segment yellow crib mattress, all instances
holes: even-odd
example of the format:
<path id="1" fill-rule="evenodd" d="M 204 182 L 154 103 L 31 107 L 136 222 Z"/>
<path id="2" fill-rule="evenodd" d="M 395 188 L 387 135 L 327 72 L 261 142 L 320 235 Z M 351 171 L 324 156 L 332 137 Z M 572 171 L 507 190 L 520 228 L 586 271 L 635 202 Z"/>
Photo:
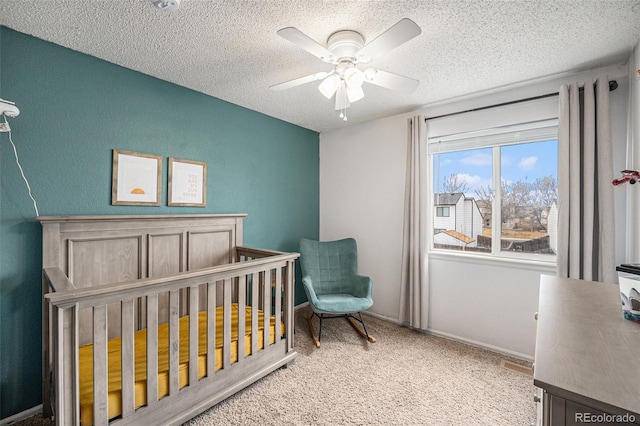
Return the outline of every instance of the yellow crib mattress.
<path id="1" fill-rule="evenodd" d="M 82 425 L 93 425 L 93 344 L 88 344 L 79 348 L 80 398 L 80 419 Z M 110 419 L 122 414 L 121 337 L 108 340 L 108 415 Z M 146 328 L 136 332 L 134 337 L 135 353 L 135 408 L 146 405 Z M 158 399 L 169 394 L 169 328 L 167 323 L 158 326 Z M 180 388 L 189 384 L 189 315 L 180 318 L 179 384 Z M 198 379 L 207 375 L 207 311 L 199 312 Z M 215 365 L 216 371 L 222 368 L 223 326 L 223 306 L 218 306 L 216 310 L 216 342 Z M 238 358 L 238 304 L 232 304 L 232 329 L 231 362 L 236 362 Z M 246 306 L 245 311 L 245 356 L 251 355 L 251 306 Z M 259 310 L 258 339 L 258 348 L 263 350 L 264 334 L 264 313 Z M 275 343 L 275 317 L 270 317 L 270 343 Z M 284 335 L 284 323 L 281 323 L 281 330 Z"/>

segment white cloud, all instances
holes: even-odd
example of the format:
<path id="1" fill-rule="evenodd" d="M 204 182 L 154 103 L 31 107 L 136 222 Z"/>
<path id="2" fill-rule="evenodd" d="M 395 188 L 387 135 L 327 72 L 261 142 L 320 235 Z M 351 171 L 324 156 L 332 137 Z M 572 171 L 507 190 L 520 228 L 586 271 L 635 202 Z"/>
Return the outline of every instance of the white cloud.
<path id="1" fill-rule="evenodd" d="M 469 187 L 474 188 L 478 186 L 478 185 L 482 180 L 481 176 L 475 175 L 471 175 L 464 173 L 458 173 L 457 176 L 458 180 L 467 184 Z"/>
<path id="2" fill-rule="evenodd" d="M 532 156 L 529 157 L 521 159 L 518 165 L 522 170 L 532 170 L 536 167 L 538 157 Z"/>
<path id="3" fill-rule="evenodd" d="M 470 156 L 462 158 L 461 161 L 464 165 L 482 166 L 492 165 L 492 156 L 489 154 L 477 153 Z"/>
<path id="4" fill-rule="evenodd" d="M 483 179 L 481 176 L 475 175 L 471 175 L 464 173 L 458 173 L 457 176 L 459 181 L 468 184 L 468 189 L 465 193 L 469 196 L 473 196 L 477 188 L 484 187 L 492 187 L 492 182 L 491 178 L 487 179 Z"/>

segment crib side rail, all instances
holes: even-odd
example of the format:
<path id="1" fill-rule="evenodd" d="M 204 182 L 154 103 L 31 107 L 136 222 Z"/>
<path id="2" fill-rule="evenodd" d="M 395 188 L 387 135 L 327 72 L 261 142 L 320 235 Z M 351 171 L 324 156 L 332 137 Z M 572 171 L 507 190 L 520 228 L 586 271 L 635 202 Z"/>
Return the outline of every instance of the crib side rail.
<path id="1" fill-rule="evenodd" d="M 279 251 L 254 248 L 242 246 L 236 246 L 236 261 L 239 261 L 253 259 L 257 259 L 280 255 L 289 254 L 284 252 Z"/>
<path id="2" fill-rule="evenodd" d="M 72 291 L 77 289 L 74 285 L 60 269 L 56 267 L 52 267 L 48 268 L 43 268 L 45 279 L 49 287 L 47 293 L 51 292 L 68 291 Z"/>
<path id="3" fill-rule="evenodd" d="M 220 280 L 231 278 L 243 273 L 248 274 L 269 268 L 286 267 L 288 262 L 292 262 L 299 257 L 299 253 L 287 253 L 279 255 L 252 260 L 248 262 L 244 262 L 222 265 L 186 272 L 171 274 L 161 277 L 147 278 L 97 286 L 53 292 L 45 295 L 45 299 L 54 306 L 63 306 L 79 303 L 81 308 L 99 305 L 104 302 L 108 303 L 121 301 L 125 298 L 134 298 L 185 287 L 192 283 Z"/>
<path id="4" fill-rule="evenodd" d="M 157 381 L 158 363 L 158 300 L 160 294 L 169 294 L 169 396 L 181 391 L 179 384 L 179 335 L 177 331 L 179 318 L 179 300 L 182 294 L 188 294 L 189 300 L 188 306 L 190 339 L 189 360 L 189 384 L 198 382 L 198 314 L 201 295 L 199 288 L 206 285 L 208 330 L 216 330 L 216 292 L 222 292 L 224 311 L 223 350 L 222 369 L 231 367 L 231 312 L 232 296 L 242 300 L 251 293 L 252 304 L 258 293 L 265 295 L 259 306 L 271 306 L 271 291 L 265 291 L 260 286 L 270 282 L 273 274 L 275 278 L 274 314 L 282 312 L 285 326 L 286 351 L 293 351 L 293 307 L 294 263 L 299 253 L 286 253 L 249 249 L 262 257 L 251 256 L 251 260 L 165 276 L 76 289 L 59 268 L 45 268 L 44 278 L 52 282 L 51 288 L 58 290 L 44 295 L 52 313 L 51 339 L 54 380 L 54 408 L 57 425 L 80 424 L 79 387 L 78 314 L 80 310 L 90 308 L 93 313 L 93 363 L 94 425 L 108 424 L 108 359 L 107 306 L 115 303 L 121 305 L 122 385 L 122 419 L 135 413 L 134 335 L 133 314 L 135 304 L 144 299 L 147 316 L 147 407 L 158 405 L 158 385 Z M 215 374 L 215 333 L 207 332 L 208 355 L 207 360 L 207 378 Z M 246 326 L 244 304 L 239 304 L 238 334 L 242 335 Z M 257 331 L 258 309 L 252 309 L 251 323 Z M 276 321 L 275 340 L 279 344 L 281 339 L 280 321 Z M 264 331 L 264 348 L 269 344 L 269 329 L 266 321 Z M 252 333 L 252 355 L 257 352 L 257 333 Z M 244 354 L 244 339 L 238 339 L 238 354 Z M 243 362 L 243 355 L 238 357 L 238 363 Z"/>

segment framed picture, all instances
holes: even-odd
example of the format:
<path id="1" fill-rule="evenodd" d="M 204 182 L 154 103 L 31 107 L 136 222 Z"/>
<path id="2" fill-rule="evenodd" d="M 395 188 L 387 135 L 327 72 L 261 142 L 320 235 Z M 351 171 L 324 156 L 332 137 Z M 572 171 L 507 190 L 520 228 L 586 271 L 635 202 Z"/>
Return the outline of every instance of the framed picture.
<path id="1" fill-rule="evenodd" d="M 161 198 L 162 156 L 118 150 L 114 149 L 113 154 L 112 199 L 112 205 L 138 205 L 161 206 Z"/>
<path id="2" fill-rule="evenodd" d="M 187 206 L 206 207 L 206 180 L 207 164 L 202 162 L 173 158 L 169 158 L 168 183 L 168 206 Z"/>

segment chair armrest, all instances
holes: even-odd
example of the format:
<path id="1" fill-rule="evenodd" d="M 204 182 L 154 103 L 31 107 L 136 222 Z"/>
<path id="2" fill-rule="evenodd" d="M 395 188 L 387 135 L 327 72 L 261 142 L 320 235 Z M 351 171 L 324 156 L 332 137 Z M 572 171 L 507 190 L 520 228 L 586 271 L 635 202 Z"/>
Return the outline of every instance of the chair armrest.
<path id="1" fill-rule="evenodd" d="M 316 306 L 318 305 L 318 299 L 316 294 L 313 288 L 311 277 L 307 276 L 303 276 L 302 279 L 303 286 L 309 302 L 311 305 Z"/>
<path id="2" fill-rule="evenodd" d="M 373 283 L 371 278 L 368 276 L 359 275 L 355 275 L 351 278 L 351 282 L 354 296 L 365 298 L 372 298 L 372 287 Z"/>

